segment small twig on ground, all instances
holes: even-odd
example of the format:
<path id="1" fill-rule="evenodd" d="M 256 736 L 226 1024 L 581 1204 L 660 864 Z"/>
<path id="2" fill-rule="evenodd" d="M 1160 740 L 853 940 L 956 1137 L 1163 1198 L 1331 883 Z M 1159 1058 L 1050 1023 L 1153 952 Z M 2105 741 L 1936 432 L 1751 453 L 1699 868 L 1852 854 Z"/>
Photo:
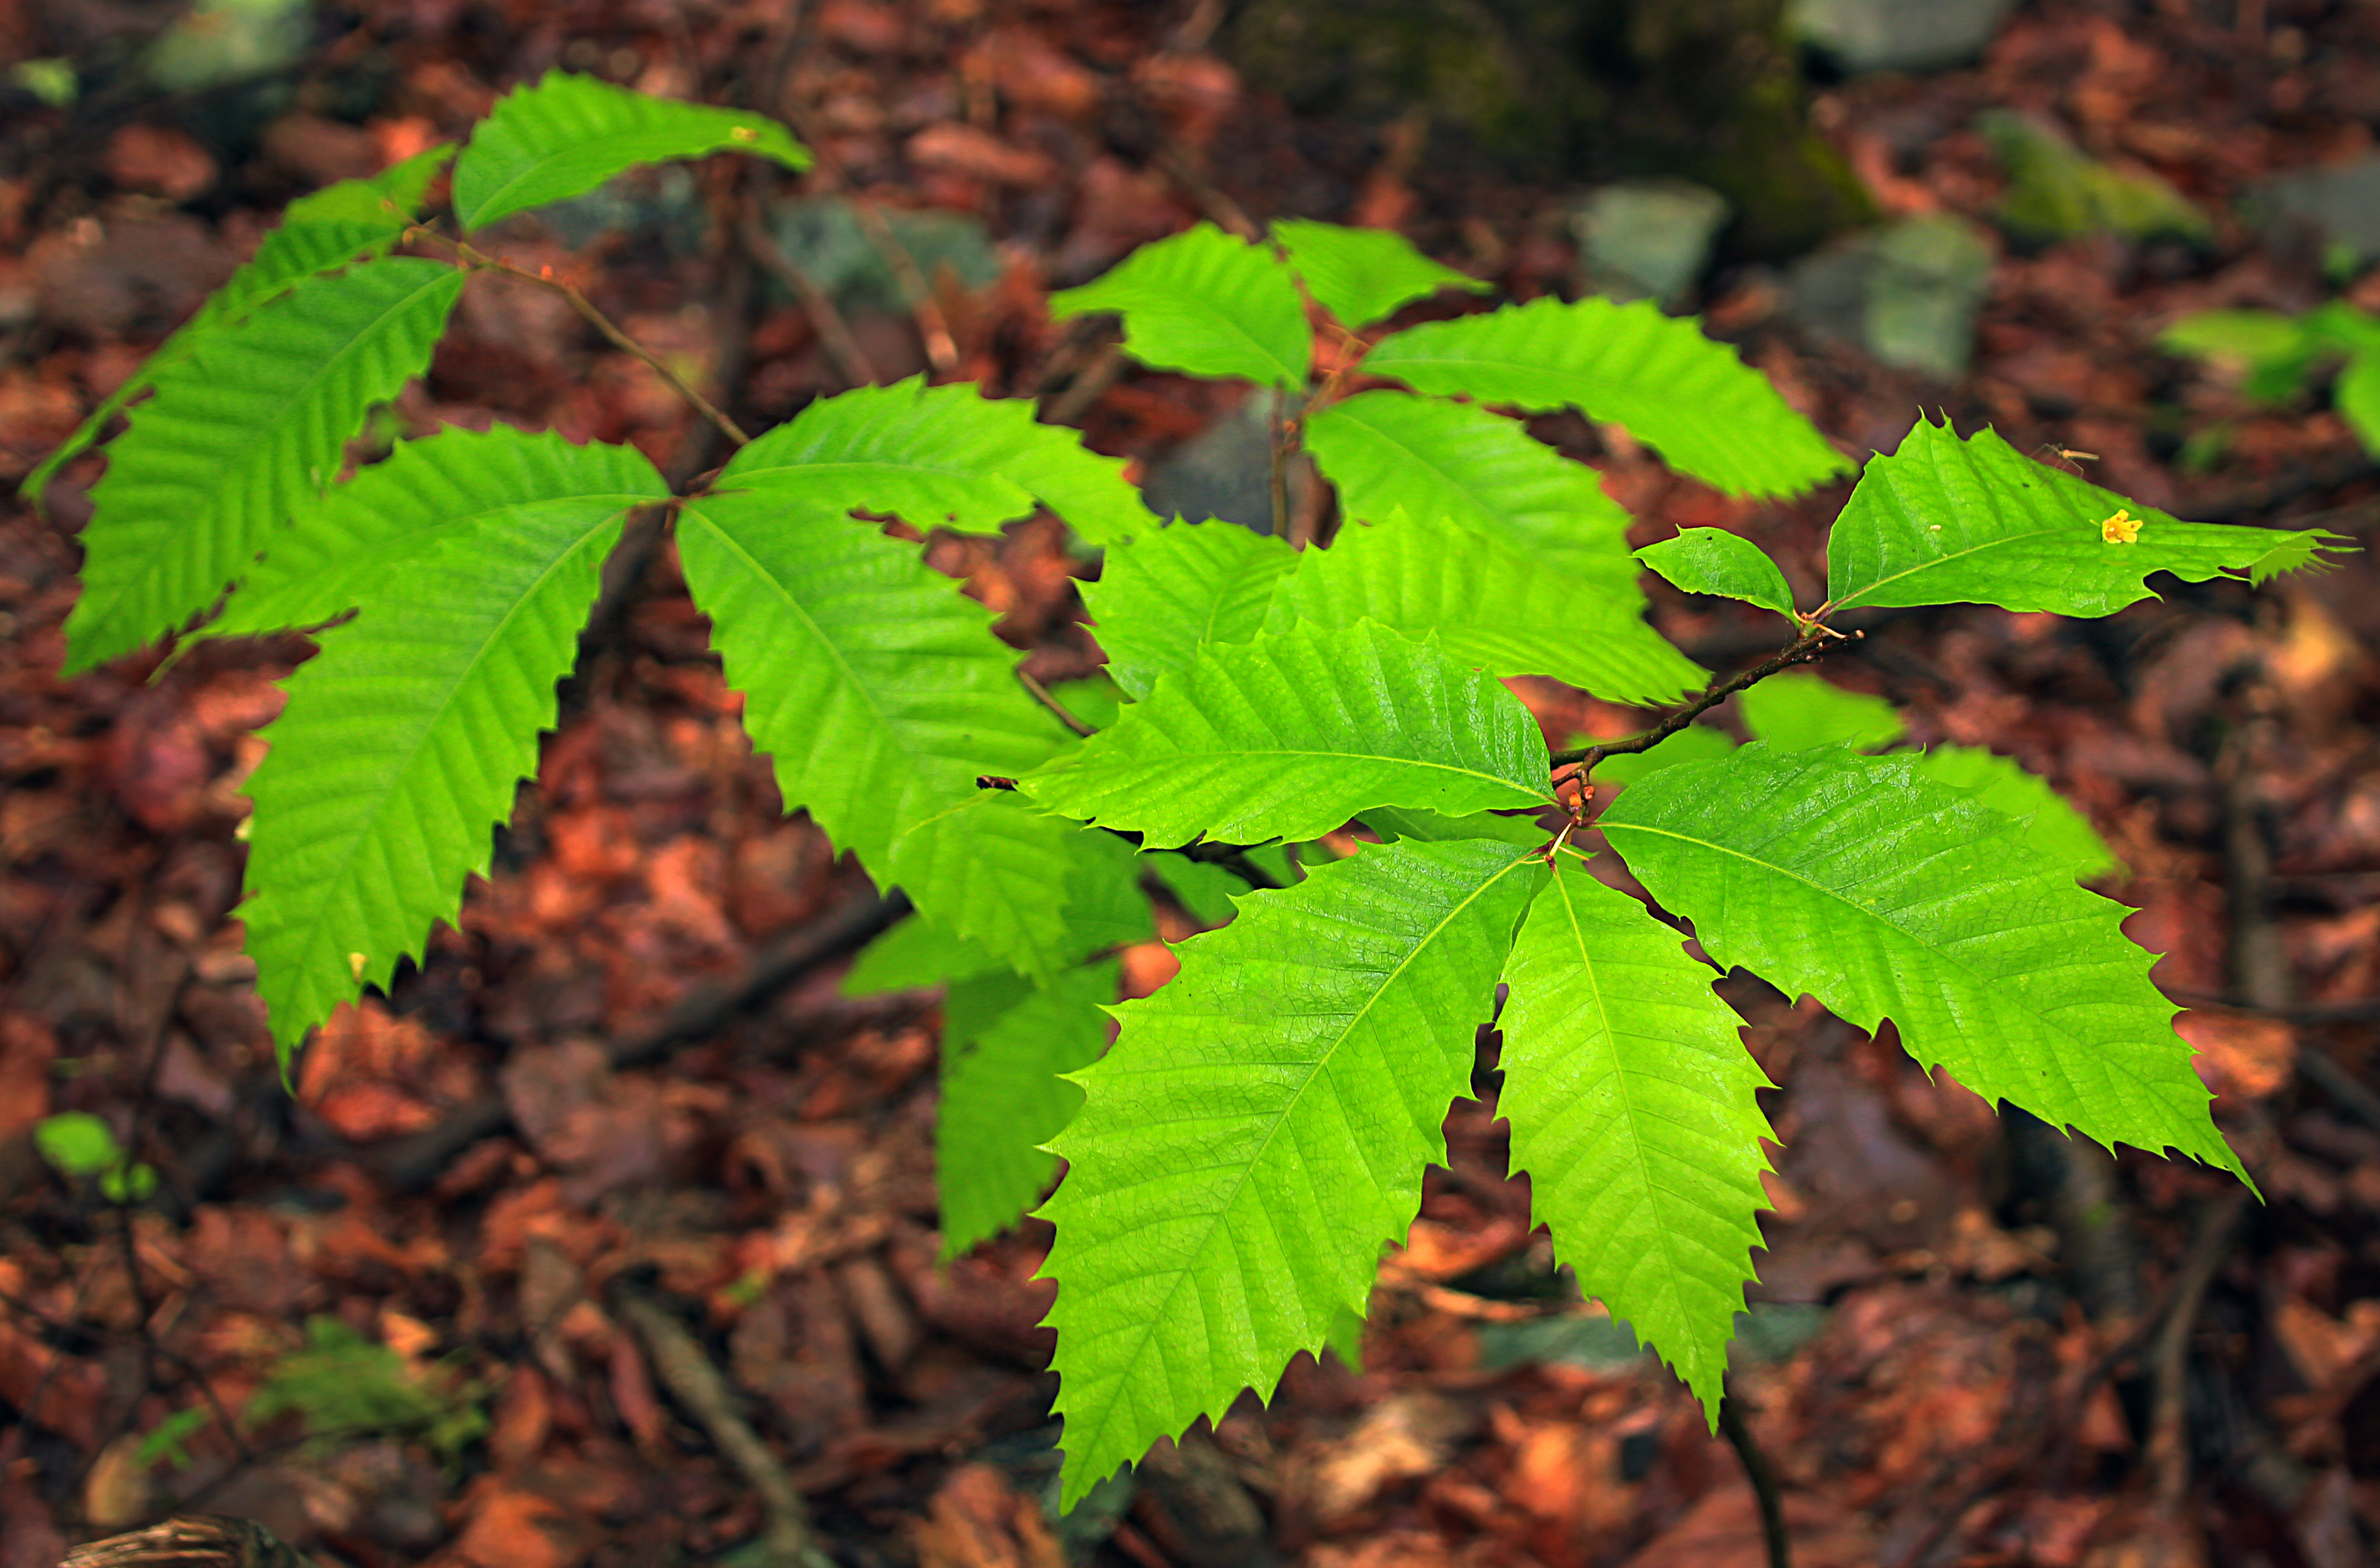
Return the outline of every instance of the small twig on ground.
<path id="1" fill-rule="evenodd" d="M 85 1543 L 69 1550 L 59 1568 L 317 1568 L 316 1561 L 288 1546 L 255 1521 L 188 1513 L 137 1530 Z"/>
<path id="2" fill-rule="evenodd" d="M 1582 775 L 1609 756 L 1640 754 L 1688 726 L 1694 719 L 1739 691 L 1789 667 L 1815 659 L 1831 634 L 1814 626 L 1769 659 L 1709 691 L 1655 727 L 1635 735 L 1552 752 L 1550 761 L 1556 770 L 1576 764 Z"/>
<path id="3" fill-rule="evenodd" d="M 783 1465 L 736 1410 L 733 1391 L 694 1337 L 665 1307 L 623 1280 L 612 1290 L 613 1305 L 648 1348 L 657 1375 L 681 1406 L 699 1423 L 711 1442 L 760 1498 L 767 1516 L 760 1542 L 763 1561 L 772 1568 L 832 1568 L 832 1562 L 819 1547 L 808 1506 Z"/>
<path id="4" fill-rule="evenodd" d="M 641 1034 L 610 1043 L 609 1061 L 615 1070 L 643 1065 L 680 1045 L 709 1038 L 736 1016 L 753 1010 L 822 965 L 859 947 L 909 911 L 908 900 L 897 893 L 883 896 L 868 893 L 805 925 L 756 955 L 739 977 L 723 984 L 698 988 L 674 1005 L 656 1026 Z M 511 1124 L 511 1112 L 501 1093 L 490 1092 L 467 1103 L 436 1126 L 360 1154 L 358 1158 L 394 1189 L 407 1193 L 431 1186 L 455 1157 L 474 1143 L 504 1132 Z"/>
<path id="5" fill-rule="evenodd" d="M 1036 699 L 1078 737 L 1087 738 L 1098 733 L 1097 728 L 1075 715 L 1054 696 L 1044 684 L 1019 666 L 1015 672 L 1016 678 Z"/>
<path id="6" fill-rule="evenodd" d="M 2220 1197 L 2203 1212 L 2194 1242 L 2170 1288 L 2168 1302 L 2149 1353 L 2153 1375 L 2150 1428 L 2144 1456 L 2153 1477 L 2158 1508 L 2170 1518 L 2180 1518 L 2188 1501 L 2192 1472 L 2187 1415 L 2190 1348 L 2208 1289 L 2230 1252 L 2249 1197 L 2240 1186 Z"/>
<path id="7" fill-rule="evenodd" d="M 418 225 L 407 234 L 451 247 L 458 259 L 475 270 L 492 272 L 517 278 L 559 295 L 609 342 L 648 366 L 736 447 L 748 444 L 751 437 L 657 355 L 636 341 L 609 319 L 574 285 L 547 272 L 534 272 L 486 255 L 465 242 L 455 240 Z"/>
<path id="8" fill-rule="evenodd" d="M 1718 1428 L 1741 1460 L 1758 1502 L 1768 1568 L 1791 1568 L 1791 1542 L 1784 1516 L 1781 1491 L 1776 1472 L 1742 1417 L 1739 1401 L 1731 1392 L 1721 1398 L 1718 1413 Z"/>
<path id="9" fill-rule="evenodd" d="M 819 335 L 820 345 L 841 375 L 854 386 L 877 384 L 882 377 L 854 335 L 847 322 L 824 287 L 785 252 L 767 228 L 757 210 L 747 210 L 738 232 L 746 250 L 794 293 Z"/>

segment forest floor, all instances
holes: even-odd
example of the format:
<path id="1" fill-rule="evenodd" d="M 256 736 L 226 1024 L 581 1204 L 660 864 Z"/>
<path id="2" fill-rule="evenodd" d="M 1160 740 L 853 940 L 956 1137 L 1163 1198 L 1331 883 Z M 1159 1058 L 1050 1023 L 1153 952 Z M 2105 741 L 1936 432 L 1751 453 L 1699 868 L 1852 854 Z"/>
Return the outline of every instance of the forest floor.
<path id="1" fill-rule="evenodd" d="M 716 1446 L 721 1409 L 741 1413 L 838 1562 L 1024 1568 L 1263 1562 L 1748 1568 L 1764 1561 L 1753 1489 L 1684 1391 L 1563 1292 L 1493 1115 L 1493 1037 L 1408 1246 L 1387 1261 L 1360 1372 L 1311 1362 L 1060 1523 L 1044 1513 L 1055 1464 L 1038 1222 L 938 1267 L 931 1157 L 939 1004 L 930 993 L 849 1000 L 838 985 L 866 880 L 779 801 L 665 553 L 592 641 L 488 879 L 395 987 L 326 1027 L 284 1091 L 235 919 L 242 796 L 302 641 L 206 644 L 160 675 L 152 657 L 59 678 L 91 458 L 55 487 L 48 519 L 11 502 L 0 528 L 0 1568 L 48 1568 L 65 1546 L 178 1511 L 252 1516 L 330 1565 L 543 1568 L 714 1561 L 762 1530 L 767 1497 Z M 2130 934 L 2150 951 L 2265 1202 L 2215 1173 L 2022 1125 L 1811 1005 L 1731 980 L 1783 1147 L 1734 1390 L 1781 1483 L 1798 1564 L 2353 1567 L 2380 1547 L 2380 576 L 2367 553 L 2331 576 L 2175 589 L 2098 623 L 1964 607 L 1877 617 L 1823 673 L 1902 707 L 1913 741 L 1987 746 L 2051 778 L 2124 857 Z M 1568 193 L 1423 155 L 1413 135 L 1296 122 L 1245 90 L 1206 37 L 1215 7 L 981 0 L 516 4 L 354 0 L 272 94 L 106 95 L 15 114 L 0 140 L 0 481 L 18 480 L 227 271 L 287 198 L 460 134 L 504 86 L 558 64 L 657 91 L 775 109 L 829 157 L 797 188 L 978 223 L 996 275 L 970 289 L 953 261 L 920 310 L 880 287 L 864 223 L 838 311 L 797 304 L 738 214 L 778 211 L 794 179 L 725 161 L 629 181 L 588 226 L 516 225 L 504 253 L 584 280 L 601 306 L 764 424 L 863 377 L 979 378 L 1152 468 L 1233 411 L 1232 392 L 1135 369 L 1046 315 L 1045 295 L 1194 220 L 1299 215 L 1390 225 L 1519 298 L 1572 288 Z M 1815 119 L 1887 213 L 1990 215 L 2004 179 L 1972 116 L 1993 105 L 2052 115 L 2093 152 L 2153 167 L 2215 218 L 2204 243 L 2000 245 L 1969 372 L 1952 384 L 1888 369 L 1794 325 L 1777 269 L 1722 264 L 1700 301 L 1709 322 L 1850 451 L 1891 446 L 1924 406 L 2180 516 L 2380 535 L 2380 475 L 2328 408 L 2261 409 L 2155 340 L 2191 310 L 2319 303 L 2323 270 L 2228 215 L 2259 176 L 2367 149 L 2380 114 L 2380 10 L 2340 4 L 2043 4 L 2023 7 L 1975 67 L 1822 87 Z M 519 421 L 638 445 L 683 472 L 717 460 L 664 384 L 534 289 L 483 277 L 399 423 Z M 1048 519 L 932 547 L 1047 679 L 1085 674 L 1094 657 L 1062 533 Z M 1714 523 L 1757 538 L 1809 590 L 1842 487 L 1785 504 L 1730 503 L 1579 419 L 1535 428 L 1600 468 L 1651 538 Z M 161 1179 L 151 1201 L 122 1210 L 41 1164 L 30 1127 L 63 1110 L 96 1112 Z M 123 55 L 149 11 L 30 1 L 0 9 L 0 55 Z M 1747 618 L 1658 589 L 1655 620 L 1716 668 L 1764 650 Z M 1553 743 L 1637 727 L 1643 716 L 1530 686 Z M 1141 991 L 1172 972 L 1157 942 L 1126 956 Z"/>

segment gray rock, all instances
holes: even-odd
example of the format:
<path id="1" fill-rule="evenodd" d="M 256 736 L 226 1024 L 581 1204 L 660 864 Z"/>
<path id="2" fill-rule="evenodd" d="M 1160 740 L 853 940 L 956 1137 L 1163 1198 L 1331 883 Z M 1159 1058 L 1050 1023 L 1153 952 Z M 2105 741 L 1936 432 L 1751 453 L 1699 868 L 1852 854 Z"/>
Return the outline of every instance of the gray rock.
<path id="1" fill-rule="evenodd" d="M 1684 180 L 1656 179 L 1616 183 L 1593 191 L 1572 213 L 1572 226 L 1581 252 L 1582 286 L 1623 300 L 1649 298 L 1668 306 L 1678 302 L 1708 263 L 1717 237 L 1732 213 L 1726 198 L 1708 188 Z"/>
<path id="2" fill-rule="evenodd" d="M 909 307 L 893 270 L 844 198 L 821 197 L 783 202 L 771 215 L 771 231 L 788 258 L 803 267 L 846 312 L 905 315 Z M 929 282 L 946 269 L 964 288 L 980 288 L 997 280 L 1002 268 L 984 225 L 964 214 L 941 210 L 905 210 L 880 206 L 890 231 Z"/>
<path id="3" fill-rule="evenodd" d="M 1937 213 L 1908 219 L 1881 229 L 1858 234 L 1803 259 L 1789 276 L 1788 313 L 1815 336 L 1857 346 L 1888 365 L 1950 382 L 1965 371 L 1972 351 L 1975 318 L 1988 286 L 1995 250 L 1985 231 L 1956 214 Z"/>
<path id="4" fill-rule="evenodd" d="M 1274 394 L 1258 389 L 1234 411 L 1152 464 L 1144 487 L 1145 502 L 1157 516 L 1195 522 L 1212 519 L 1233 522 L 1269 535 L 1273 528 L 1270 478 L 1271 425 Z M 1293 509 L 1313 480 L 1304 460 L 1293 460 L 1288 477 Z"/>
<path id="5" fill-rule="evenodd" d="M 1793 35 L 1823 54 L 1847 73 L 1933 70 L 1963 64 L 1979 55 L 2014 6 L 2014 0 L 1789 0 L 1786 21 Z"/>
<path id="6" fill-rule="evenodd" d="M 2272 176 L 2252 189 L 2246 204 L 2251 216 L 2270 232 L 2309 234 L 2323 249 L 2350 255 L 2353 265 L 2380 259 L 2380 152 L 2340 162 Z"/>

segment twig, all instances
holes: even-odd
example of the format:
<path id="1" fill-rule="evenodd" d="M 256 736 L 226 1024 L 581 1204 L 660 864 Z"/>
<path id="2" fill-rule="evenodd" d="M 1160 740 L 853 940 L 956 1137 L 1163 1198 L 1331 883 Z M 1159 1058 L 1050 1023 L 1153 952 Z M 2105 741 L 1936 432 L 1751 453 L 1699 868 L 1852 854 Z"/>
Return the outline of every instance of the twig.
<path id="1" fill-rule="evenodd" d="M 1046 686 L 1020 666 L 1014 672 L 1017 679 L 1035 699 L 1078 737 L 1087 738 L 1098 733 L 1097 728 L 1075 715 L 1056 698 Z"/>
<path id="2" fill-rule="evenodd" d="M 1791 1568 L 1791 1544 L 1783 1512 L 1781 1492 L 1775 1470 L 1742 1416 L 1739 1399 L 1731 1392 L 1723 1395 L 1718 1411 L 1718 1428 L 1740 1458 L 1759 1505 L 1768 1568 Z"/>
<path id="3" fill-rule="evenodd" d="M 858 947 L 908 911 L 908 900 L 897 893 L 883 896 L 868 893 L 794 932 L 755 958 L 740 977 L 725 985 L 703 987 L 686 996 L 647 1033 L 611 1042 L 608 1060 L 616 1070 L 651 1062 L 677 1045 L 710 1037 L 729 1021 L 784 990 L 823 964 Z M 370 1150 L 358 1159 L 397 1191 L 418 1191 L 431 1185 L 454 1157 L 472 1144 L 504 1132 L 513 1114 L 501 1093 L 489 1093 L 469 1101 L 435 1127 Z"/>
<path id="4" fill-rule="evenodd" d="M 475 270 L 494 272 L 518 278 L 559 295 L 611 344 L 642 361 L 738 448 L 749 444 L 751 437 L 654 353 L 634 340 L 608 318 L 576 286 L 547 272 L 534 272 L 484 254 L 467 243 L 449 239 L 419 226 L 407 234 L 429 237 L 453 246 L 458 258 Z"/>
<path id="5" fill-rule="evenodd" d="M 1552 752 L 1550 762 L 1557 769 L 1576 765 L 1582 776 L 1609 756 L 1640 754 L 1688 726 L 1694 720 L 1730 696 L 1768 676 L 1815 658 L 1831 634 L 1815 626 L 1768 660 L 1709 691 L 1655 727 L 1635 735 Z"/>
<path id="6" fill-rule="evenodd" d="M 1269 424 L 1269 484 L 1273 536 L 1283 540 L 1294 548 L 1303 549 L 1308 541 L 1292 537 L 1293 522 L 1291 514 L 1287 470 L 1291 426 L 1287 391 L 1277 388 L 1273 390 Z"/>
<path id="7" fill-rule="evenodd" d="M 60 1568 L 317 1568 L 316 1560 L 287 1546 L 264 1526 L 250 1520 L 192 1514 L 178 1516 L 144 1528 L 88 1542 L 68 1551 Z"/>
<path id="8" fill-rule="evenodd" d="M 953 334 L 930 285 L 909 250 L 874 203 L 853 191 L 844 198 L 862 227 L 893 273 L 910 307 L 929 364 L 939 377 L 953 375 L 959 367 L 959 356 Z"/>
<path id="9" fill-rule="evenodd" d="M 763 1561 L 771 1568 L 832 1568 L 831 1560 L 820 1550 L 807 1503 L 785 1468 L 735 1407 L 733 1391 L 694 1337 L 663 1306 L 623 1280 L 612 1291 L 614 1307 L 650 1351 L 656 1372 L 677 1402 L 700 1423 L 715 1448 L 739 1472 L 761 1500 L 768 1517 L 760 1541 Z"/>
<path id="10" fill-rule="evenodd" d="M 847 382 L 856 386 L 878 384 L 881 375 L 856 338 L 834 300 L 810 273 L 794 261 L 769 232 L 756 210 L 747 210 L 737 231 L 747 251 L 795 294 L 818 334 L 820 346 Z"/>
<path id="11" fill-rule="evenodd" d="M 2156 1332 L 2151 1357 L 2154 1373 L 2151 1422 L 2144 1457 L 2155 1479 L 2157 1505 L 2169 1517 L 2179 1517 L 2189 1498 L 2191 1470 L 2187 1416 L 2189 1351 L 2206 1294 L 2229 1251 L 2248 1198 L 2245 1187 L 2235 1187 L 2208 1207 L 2191 1251 L 2170 1288 L 2169 1304 Z"/>

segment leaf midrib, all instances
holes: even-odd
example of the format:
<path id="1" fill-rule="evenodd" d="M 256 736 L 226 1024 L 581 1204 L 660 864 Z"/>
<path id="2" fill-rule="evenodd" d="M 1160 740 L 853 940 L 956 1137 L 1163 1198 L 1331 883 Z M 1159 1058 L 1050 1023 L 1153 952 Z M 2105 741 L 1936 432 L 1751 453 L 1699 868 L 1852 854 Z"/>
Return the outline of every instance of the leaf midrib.
<path id="1" fill-rule="evenodd" d="M 1536 860 L 1535 855 L 1524 853 L 1496 871 L 1450 908 L 1439 921 L 1424 933 L 1375 989 L 1326 1048 L 1308 1064 L 1308 1070 L 1266 1131 L 1262 1141 L 1244 1164 L 1228 1195 L 1214 1209 L 1205 1234 L 1191 1251 L 1194 1257 L 1203 1252 L 1221 1227 L 1282 1127 L 1288 1124 L 1305 1093 L 1384 995 L 1455 919 L 1514 870 Z M 1160 1305 L 1145 1316 L 1139 1340 L 1122 1361 L 1125 1371 L 1111 1380 L 1119 1386 L 1127 1380 L 1194 1269 L 1187 1266 L 1172 1270 L 1174 1281 Z M 1111 1398 L 1083 1452 L 1094 1452 L 1121 1406 L 1122 1401 Z"/>
<path id="2" fill-rule="evenodd" d="M 454 286 L 457 274 L 441 270 L 394 301 L 358 328 L 331 358 L 322 361 L 284 398 L 276 403 L 267 422 L 268 438 L 249 443 L 249 460 L 238 466 L 244 474 L 253 472 L 259 463 L 272 468 L 277 461 L 275 447 L 292 410 L 307 406 L 325 382 L 365 345 L 378 339 L 392 320 L 410 309 L 431 292 Z M 152 592 L 166 575 L 188 564 L 171 551 L 160 551 L 130 580 Z M 236 517 L 230 504 L 240 490 L 228 484 L 208 487 L 210 501 L 202 509 L 200 518 L 229 519 Z M 136 469 L 123 478 L 136 496 L 145 485 L 177 490 L 186 488 L 171 479 L 148 480 Z M 160 380 L 198 370 L 197 358 L 203 345 L 161 372 Z M 121 471 L 114 461 L 92 493 L 94 505 L 104 509 L 110 498 L 102 489 Z M 190 531 L 191 524 L 175 524 L 176 531 Z M 120 592 L 115 595 L 120 607 L 128 597 Z M 121 607 L 112 620 L 125 613 Z"/>
<path id="3" fill-rule="evenodd" d="M 1980 988 L 2004 984 L 2007 977 L 1984 975 L 1961 959 L 1879 912 L 1797 871 L 1732 847 L 1690 834 L 1634 822 L 1613 822 L 1607 820 L 1607 827 L 1660 836 L 1733 857 L 1748 865 L 1796 881 L 1851 910 L 1864 919 L 1891 930 L 1930 956 L 1962 974 Z M 2046 1028 L 2082 1050 L 2087 1044 L 2046 1015 L 2028 1007 L 2025 1012 Z M 2088 1092 L 2074 1081 L 2061 1058 L 2051 1052 L 2051 1059 L 2070 1093 L 2088 1098 Z"/>
<path id="4" fill-rule="evenodd" d="M 770 571 L 735 535 L 692 504 L 684 508 L 685 517 L 698 521 L 746 566 L 750 575 L 776 596 L 786 610 L 825 651 L 849 688 L 856 692 L 868 711 L 875 718 L 882 733 L 895 739 L 903 755 L 914 760 L 920 756 L 908 747 L 904 730 L 881 704 L 874 688 L 861 678 L 845 653 L 776 574 Z M 899 825 L 900 811 L 897 800 L 892 808 L 891 825 L 880 841 L 886 849 L 911 829 Z M 788 811 L 808 803 L 789 800 L 785 804 Z M 855 844 L 842 846 L 858 849 Z"/>
<path id="5" fill-rule="evenodd" d="M 364 844 L 375 836 L 378 817 L 411 773 L 423 751 L 491 654 L 505 641 L 505 633 L 560 572 L 577 557 L 610 524 L 633 507 L 604 514 L 565 546 L 536 575 L 482 638 L 431 714 L 419 726 L 413 746 L 407 751 L 401 763 L 387 773 L 388 781 L 365 818 L 365 826 L 355 833 L 334 874 L 316 879 L 319 886 L 343 885 Z M 304 963 L 295 966 L 295 972 L 306 973 L 330 932 L 328 923 L 317 918 L 312 937 L 304 946 Z"/>

